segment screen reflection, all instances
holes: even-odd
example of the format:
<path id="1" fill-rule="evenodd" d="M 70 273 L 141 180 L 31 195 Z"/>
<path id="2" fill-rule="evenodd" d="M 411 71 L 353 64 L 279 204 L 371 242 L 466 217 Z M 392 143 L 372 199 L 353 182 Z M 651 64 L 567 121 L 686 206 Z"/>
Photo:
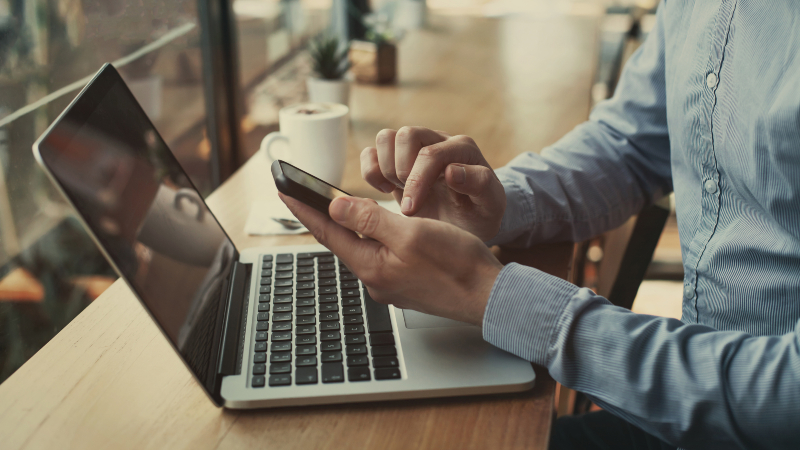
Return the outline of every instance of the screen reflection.
<path id="1" fill-rule="evenodd" d="M 83 108 L 74 107 L 51 132 L 39 148 L 43 161 L 59 182 L 120 272 L 128 281 L 197 376 L 205 385 L 213 374 L 209 367 L 214 328 L 221 305 L 222 289 L 235 258 L 235 248 L 188 179 L 181 167 L 123 84 L 118 80 L 102 96 L 87 89 Z"/>

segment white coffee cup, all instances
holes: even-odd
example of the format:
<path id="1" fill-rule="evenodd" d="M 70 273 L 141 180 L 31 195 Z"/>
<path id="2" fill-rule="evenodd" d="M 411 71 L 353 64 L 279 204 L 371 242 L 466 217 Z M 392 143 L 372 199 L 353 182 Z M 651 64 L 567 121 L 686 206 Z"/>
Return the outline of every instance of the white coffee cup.
<path id="1" fill-rule="evenodd" d="M 343 176 L 348 140 L 348 118 L 349 109 L 346 105 L 331 103 L 306 103 L 282 108 L 279 113 L 280 132 L 272 132 L 262 140 L 260 148 L 270 160 L 282 159 L 315 176 L 335 186 L 340 186 Z M 288 143 L 289 151 L 287 155 L 280 155 L 273 151 L 273 145 L 278 139 Z"/>

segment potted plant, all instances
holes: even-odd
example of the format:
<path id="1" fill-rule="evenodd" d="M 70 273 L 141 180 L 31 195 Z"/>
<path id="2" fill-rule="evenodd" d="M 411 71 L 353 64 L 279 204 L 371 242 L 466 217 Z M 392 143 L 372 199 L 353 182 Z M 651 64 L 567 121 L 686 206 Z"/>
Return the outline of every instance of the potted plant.
<path id="1" fill-rule="evenodd" d="M 365 29 L 364 40 L 352 40 L 350 47 L 350 55 L 351 69 L 358 82 L 385 84 L 395 82 L 397 73 L 397 48 L 393 41 L 394 37 L 387 17 L 383 14 L 372 14 L 362 15 L 359 10 L 351 7 L 351 14 L 359 18 Z"/>
<path id="2" fill-rule="evenodd" d="M 313 69 L 316 76 L 307 78 L 307 88 L 311 102 L 320 102 L 339 103 L 349 105 L 350 82 L 344 77 L 350 66 L 348 59 L 348 45 L 340 45 L 339 39 L 335 36 L 321 35 L 310 42 L 309 53 L 313 62 Z"/>

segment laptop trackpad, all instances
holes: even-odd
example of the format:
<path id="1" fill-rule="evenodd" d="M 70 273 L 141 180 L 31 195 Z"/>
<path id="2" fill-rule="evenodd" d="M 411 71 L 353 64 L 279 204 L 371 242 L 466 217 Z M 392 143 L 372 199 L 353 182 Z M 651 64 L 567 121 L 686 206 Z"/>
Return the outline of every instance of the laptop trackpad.
<path id="1" fill-rule="evenodd" d="M 470 326 L 470 324 L 454 320 L 431 315 L 411 310 L 402 309 L 406 328 L 408 329 L 429 328 L 449 327 Z"/>

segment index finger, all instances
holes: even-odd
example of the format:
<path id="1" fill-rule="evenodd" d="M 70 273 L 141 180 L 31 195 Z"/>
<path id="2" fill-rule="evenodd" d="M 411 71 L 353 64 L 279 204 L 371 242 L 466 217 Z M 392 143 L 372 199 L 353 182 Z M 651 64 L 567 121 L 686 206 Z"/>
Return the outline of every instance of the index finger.
<path id="1" fill-rule="evenodd" d="M 419 152 L 406 181 L 401 207 L 402 212 L 406 215 L 413 215 L 418 211 L 429 194 L 430 189 L 449 164 L 456 163 L 471 165 L 488 165 L 471 139 L 465 136 L 456 136 L 445 141 L 422 148 Z"/>

